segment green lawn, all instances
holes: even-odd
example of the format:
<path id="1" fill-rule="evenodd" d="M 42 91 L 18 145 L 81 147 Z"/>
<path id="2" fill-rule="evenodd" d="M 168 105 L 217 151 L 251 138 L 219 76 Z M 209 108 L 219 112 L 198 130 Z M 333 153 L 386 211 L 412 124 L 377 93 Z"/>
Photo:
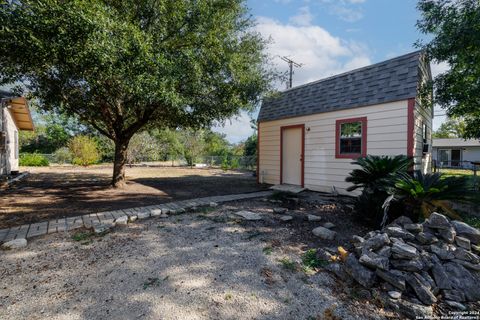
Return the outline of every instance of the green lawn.
<path id="1" fill-rule="evenodd" d="M 439 171 L 445 176 L 443 177 L 449 177 L 453 176 L 460 177 L 467 177 L 468 181 L 472 188 L 472 192 L 468 195 L 466 201 L 471 204 L 475 206 L 480 206 L 480 192 L 478 189 L 480 182 L 480 172 L 477 172 L 476 183 L 477 187 L 477 191 L 474 191 L 475 182 L 475 178 L 472 170 L 458 169 L 443 169 Z M 460 212 L 463 220 L 470 225 L 480 229 L 480 218 L 477 216 L 463 212 Z"/>

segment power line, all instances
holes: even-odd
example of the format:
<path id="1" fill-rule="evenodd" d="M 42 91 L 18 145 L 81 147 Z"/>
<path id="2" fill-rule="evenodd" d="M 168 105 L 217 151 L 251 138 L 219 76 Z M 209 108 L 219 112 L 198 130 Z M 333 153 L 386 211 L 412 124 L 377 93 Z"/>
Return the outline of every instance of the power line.
<path id="1" fill-rule="evenodd" d="M 279 58 L 281 58 L 281 59 L 289 64 L 289 81 L 287 84 L 287 89 L 292 88 L 293 69 L 293 67 L 295 67 L 300 68 L 303 64 L 298 63 L 292 60 L 285 56 Z"/>

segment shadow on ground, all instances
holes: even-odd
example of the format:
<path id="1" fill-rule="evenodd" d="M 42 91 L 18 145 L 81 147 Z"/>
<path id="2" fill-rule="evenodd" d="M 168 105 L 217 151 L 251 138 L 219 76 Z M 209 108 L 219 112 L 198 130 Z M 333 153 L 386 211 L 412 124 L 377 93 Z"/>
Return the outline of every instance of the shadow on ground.
<path id="1" fill-rule="evenodd" d="M 352 301 L 340 300 L 335 291 L 338 283 L 330 274 L 323 272 L 308 276 L 303 271 L 286 270 L 278 260 L 285 258 L 298 261 L 298 247 L 304 244 L 292 241 L 294 233 L 304 232 L 278 223 L 273 214 L 268 214 L 265 223 L 243 221 L 231 215 L 238 207 L 226 204 L 219 212 L 209 212 L 172 216 L 166 219 L 153 219 L 119 228 L 103 237 L 89 239 L 84 243 L 72 241 L 69 234 L 51 235 L 34 240 L 25 251 L 9 252 L 0 261 L 3 291 L 0 297 L 0 318 L 11 319 L 38 318 L 71 319 L 324 319 L 330 309 L 341 319 L 360 319 L 379 318 L 364 303 L 357 308 L 352 308 Z M 263 248 L 270 247 L 277 243 L 268 254 Z"/>
<path id="2" fill-rule="evenodd" d="M 201 197 L 258 191 L 266 188 L 256 184 L 256 180 L 251 173 L 223 174 L 218 170 L 209 175 L 201 174 L 195 174 L 196 170 L 192 168 L 192 173 L 178 177 L 151 177 L 151 173 L 145 178 L 134 176 L 129 178 L 125 189 L 112 189 L 109 184 L 111 176 L 105 173 L 71 172 L 66 171 L 61 173 L 49 172 L 32 173 L 28 178 L 9 189 L 0 191 L 2 195 L 0 199 L 0 229 L 13 226 L 64 217 L 81 215 L 89 213 L 106 211 L 158 204 L 167 202 Z"/>

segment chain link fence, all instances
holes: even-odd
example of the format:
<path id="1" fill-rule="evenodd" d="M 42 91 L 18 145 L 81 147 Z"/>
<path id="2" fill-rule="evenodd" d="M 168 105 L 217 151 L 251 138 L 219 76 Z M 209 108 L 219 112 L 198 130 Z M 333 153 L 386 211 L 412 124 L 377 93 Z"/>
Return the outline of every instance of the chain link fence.
<path id="1" fill-rule="evenodd" d="M 142 166 L 185 167 L 189 166 L 199 168 L 214 168 L 231 169 L 254 170 L 256 169 L 256 156 L 239 156 L 229 155 L 227 156 L 199 156 L 190 163 L 184 157 L 176 158 L 167 158 L 167 159 L 155 156 L 150 156 L 137 158 L 135 162 L 127 164 L 130 166 Z M 71 159 L 62 155 L 56 154 L 37 154 L 47 159 L 50 164 L 71 164 Z"/>

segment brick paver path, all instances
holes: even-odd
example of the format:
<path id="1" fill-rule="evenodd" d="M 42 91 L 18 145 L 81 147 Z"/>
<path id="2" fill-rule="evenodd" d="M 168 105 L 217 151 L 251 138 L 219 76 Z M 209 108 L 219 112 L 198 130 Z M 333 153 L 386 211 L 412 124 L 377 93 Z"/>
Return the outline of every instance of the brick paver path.
<path id="1" fill-rule="evenodd" d="M 98 224 L 124 224 L 128 221 L 133 221 L 163 214 L 170 214 L 181 213 L 194 207 L 208 206 L 212 203 L 221 203 L 231 201 L 270 196 L 273 191 L 262 191 L 258 192 L 208 197 L 173 202 L 157 205 L 118 210 L 105 212 L 93 213 L 80 216 L 63 218 L 4 229 L 0 229 L 0 243 L 16 239 L 33 237 L 57 232 L 68 231 L 83 227 L 91 227 Z"/>

